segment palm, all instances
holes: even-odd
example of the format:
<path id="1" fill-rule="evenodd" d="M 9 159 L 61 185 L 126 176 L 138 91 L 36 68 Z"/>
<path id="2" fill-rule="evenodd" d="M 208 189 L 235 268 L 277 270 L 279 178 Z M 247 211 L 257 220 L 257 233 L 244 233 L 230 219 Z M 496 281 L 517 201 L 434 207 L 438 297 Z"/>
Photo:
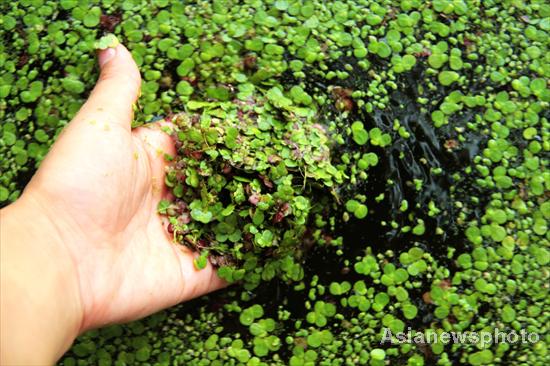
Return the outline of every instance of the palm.
<path id="1" fill-rule="evenodd" d="M 131 131 L 127 120 L 131 118 L 131 110 L 107 113 L 92 97 L 62 134 L 31 183 L 29 191 L 40 192 L 39 200 L 55 206 L 55 212 L 63 212 L 62 217 L 56 217 L 59 227 L 71 227 L 69 249 L 77 267 L 86 315 L 84 328 L 117 321 L 124 321 L 141 317 L 155 311 L 220 287 L 222 283 L 210 266 L 201 272 L 194 269 L 192 252 L 172 243 L 156 210 L 159 200 L 167 196 L 164 180 L 165 154 L 174 154 L 171 139 L 156 126 Z"/>

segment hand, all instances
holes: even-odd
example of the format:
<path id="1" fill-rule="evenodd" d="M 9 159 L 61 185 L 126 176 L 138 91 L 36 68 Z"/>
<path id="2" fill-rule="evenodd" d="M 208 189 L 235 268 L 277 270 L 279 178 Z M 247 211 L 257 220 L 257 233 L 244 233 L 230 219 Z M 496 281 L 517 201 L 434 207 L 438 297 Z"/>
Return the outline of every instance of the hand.
<path id="1" fill-rule="evenodd" d="M 194 253 L 182 246 L 173 244 L 157 212 L 158 202 L 168 194 L 164 184 L 165 154 L 175 154 L 172 139 L 156 125 L 131 129 L 133 105 L 138 97 L 140 85 L 140 75 L 136 65 L 127 49 L 120 44 L 116 49 L 107 49 L 98 54 L 101 71 L 99 80 L 87 101 L 76 116 L 63 131 L 18 201 L 2 211 L 2 295 L 9 298 L 13 294 L 3 291 L 11 286 L 3 280 L 5 272 L 9 276 L 9 263 L 17 262 L 15 253 L 21 251 L 23 265 L 15 271 L 36 271 L 36 282 L 40 286 L 40 276 L 52 267 L 61 274 L 53 279 L 65 293 L 52 293 L 53 300 L 61 296 L 74 316 L 65 315 L 70 321 L 71 335 L 65 337 L 64 343 L 87 329 L 143 317 L 156 311 L 225 286 L 210 265 L 202 270 L 196 270 L 193 265 Z M 14 314 L 5 314 L 9 308 L 2 300 L 2 322 Z M 12 278 L 21 287 L 25 286 L 20 273 Z M 16 241 L 31 241 L 22 250 Z M 26 238 L 18 238 L 20 230 L 27 231 Z M 2 347 L 5 355 L 4 342 L 7 334 L 2 333 Z M 39 257 L 29 261 L 29 256 L 40 252 Z M 49 315 L 37 309 L 41 318 Z"/>

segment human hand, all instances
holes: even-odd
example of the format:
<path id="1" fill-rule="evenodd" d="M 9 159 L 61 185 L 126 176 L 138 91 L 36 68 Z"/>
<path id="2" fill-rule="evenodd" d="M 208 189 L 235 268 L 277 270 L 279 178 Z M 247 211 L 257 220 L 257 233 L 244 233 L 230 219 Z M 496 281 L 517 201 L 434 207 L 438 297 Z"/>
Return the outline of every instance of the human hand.
<path id="1" fill-rule="evenodd" d="M 54 282 L 64 281 L 61 287 L 66 294 L 53 294 L 62 297 L 75 316 L 69 316 L 73 333 L 117 322 L 123 322 L 142 317 L 164 308 L 220 288 L 224 285 L 210 265 L 202 270 L 196 270 L 193 265 L 194 253 L 184 247 L 172 243 L 157 212 L 158 202 L 169 194 L 164 184 L 165 154 L 175 154 L 172 139 L 161 130 L 158 124 L 131 130 L 133 104 L 138 97 L 140 85 L 139 71 L 129 52 L 121 44 L 115 49 L 102 50 L 99 56 L 101 71 L 99 80 L 88 100 L 70 123 L 63 131 L 18 201 L 2 211 L 2 253 L 9 268 L 10 255 L 15 256 L 16 249 L 11 249 L 10 242 L 16 241 L 17 229 L 25 230 L 18 222 L 33 226 L 28 233 L 28 252 L 44 252 L 34 260 L 22 259 L 28 270 L 47 271 L 51 264 L 43 263 L 50 260 L 60 274 Z M 15 281 L 24 286 L 20 275 Z M 2 288 L 10 288 L 3 280 Z M 3 308 L 2 321 L 6 312 Z"/>

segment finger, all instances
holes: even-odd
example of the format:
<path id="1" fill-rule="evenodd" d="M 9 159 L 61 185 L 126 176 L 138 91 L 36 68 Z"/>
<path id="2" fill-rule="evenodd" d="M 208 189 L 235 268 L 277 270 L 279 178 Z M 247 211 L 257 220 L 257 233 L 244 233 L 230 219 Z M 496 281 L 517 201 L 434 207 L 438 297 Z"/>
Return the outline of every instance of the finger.
<path id="1" fill-rule="evenodd" d="M 174 245 L 174 250 L 176 251 L 180 261 L 183 287 L 181 294 L 180 302 L 189 300 L 217 290 L 225 287 L 229 284 L 218 276 L 216 270 L 209 262 L 204 269 L 195 269 L 194 260 L 200 254 L 191 252 L 190 249 L 180 245 Z"/>
<path id="2" fill-rule="evenodd" d="M 172 137 L 164 131 L 162 123 L 155 123 L 137 128 L 132 131 L 132 135 L 141 143 L 149 161 L 151 173 L 153 196 L 155 199 L 160 200 L 168 195 L 167 189 L 164 183 L 165 171 L 167 163 L 166 156 L 174 156 L 176 151 Z M 138 155 L 136 158 L 140 158 Z"/>
<path id="3" fill-rule="evenodd" d="M 132 131 L 133 136 L 139 139 L 145 150 L 150 161 L 151 171 L 152 175 L 153 193 L 157 201 L 170 195 L 167 188 L 164 184 L 165 168 L 167 163 L 165 159 L 166 154 L 173 156 L 176 154 L 176 150 L 173 138 L 166 131 L 166 129 L 170 130 L 175 126 L 167 121 L 161 121 L 137 128 Z M 178 297 L 175 299 L 176 303 L 188 300 L 222 288 L 229 284 L 218 277 L 215 269 L 209 262 L 204 269 L 195 269 L 194 260 L 199 254 L 190 250 L 186 247 L 172 242 L 172 248 L 179 262 L 181 273 L 181 285 L 179 291 L 172 293 Z M 163 187 L 162 190 L 155 189 L 156 182 L 161 182 Z M 162 230 L 166 230 L 163 224 Z"/>
<path id="4" fill-rule="evenodd" d="M 195 268 L 194 259 L 198 257 L 199 253 L 192 251 L 185 246 L 173 243 L 172 247 L 179 261 L 181 273 L 182 283 L 177 301 L 178 302 L 186 301 L 225 287 L 229 284 L 217 276 L 216 270 L 209 262 L 204 269 L 200 269 Z M 175 127 L 171 122 L 164 120 L 137 128 L 132 131 L 132 134 L 142 142 L 151 160 L 153 180 L 164 182 L 165 168 L 167 163 L 164 158 L 165 153 L 172 156 L 176 155 L 176 150 L 173 138 L 166 131 L 170 131 Z M 157 199 L 168 198 L 170 194 L 165 184 Z"/>
<path id="5" fill-rule="evenodd" d="M 117 124 L 129 130 L 130 130 L 133 116 L 133 105 L 137 99 L 140 91 L 141 79 L 137 66 L 130 53 L 124 46 L 119 44 L 116 48 L 110 48 L 100 51 L 98 55 L 98 59 L 100 67 L 100 76 L 90 96 L 77 115 L 74 121 L 96 119 L 107 119 L 101 122 Z"/>

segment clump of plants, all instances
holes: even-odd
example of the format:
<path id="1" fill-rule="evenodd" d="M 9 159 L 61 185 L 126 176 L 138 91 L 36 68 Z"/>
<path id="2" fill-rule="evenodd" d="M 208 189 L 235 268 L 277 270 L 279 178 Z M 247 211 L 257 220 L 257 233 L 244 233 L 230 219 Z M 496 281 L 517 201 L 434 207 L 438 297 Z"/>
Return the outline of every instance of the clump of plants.
<path id="1" fill-rule="evenodd" d="M 166 183 L 175 197 L 174 202 L 161 201 L 158 210 L 169 218 L 168 230 L 177 242 L 199 252 L 201 256 L 194 262 L 197 268 L 204 268 L 208 259 L 220 268 L 219 275 L 231 282 L 245 278 L 249 288 L 256 286 L 260 279 L 268 280 L 277 275 L 297 281 L 302 278 L 303 272 L 299 263 L 310 245 L 337 244 L 323 241 L 322 236 L 328 213 L 325 199 L 315 201 L 314 197 L 332 196 L 337 199 L 336 186 L 343 182 L 343 174 L 331 162 L 329 140 L 325 127 L 317 123 L 315 110 L 302 108 L 296 101 L 298 97 L 309 97 L 305 92 L 284 94 L 281 89 L 275 87 L 268 90 L 265 98 L 259 100 L 251 90 L 242 90 L 238 99 L 227 102 L 197 102 L 188 104 L 189 112 L 172 116 L 171 121 L 174 126 L 172 134 L 176 142 L 177 156 L 168 158 L 171 162 L 167 171 Z"/>
<path id="2" fill-rule="evenodd" d="M 201 253 L 195 264 L 200 268 L 209 260 L 217 265 L 221 276 L 238 285 L 135 323 L 94 331 L 82 336 L 60 364 L 72 365 L 351 365 L 550 364 L 548 349 L 549 209 L 547 198 L 550 190 L 549 155 L 550 6 L 543 0 L 484 1 L 348 0 L 329 2 L 306 0 L 216 1 L 136 0 L 121 2 L 90 0 L 70 1 L 28 0 L 1 4 L 0 51 L 0 202 L 14 201 L 57 134 L 78 109 L 97 78 L 93 48 L 114 46 L 112 32 L 133 54 L 143 78 L 136 124 L 169 116 L 179 154 L 166 158 L 170 165 L 167 180 L 175 200 L 163 201 L 159 208 L 175 241 Z M 431 334 L 447 331 L 517 331 L 523 329 L 541 335 L 535 343 L 496 344 L 410 343 L 382 342 L 385 328 L 395 333 L 410 328 L 416 333 Z"/>

